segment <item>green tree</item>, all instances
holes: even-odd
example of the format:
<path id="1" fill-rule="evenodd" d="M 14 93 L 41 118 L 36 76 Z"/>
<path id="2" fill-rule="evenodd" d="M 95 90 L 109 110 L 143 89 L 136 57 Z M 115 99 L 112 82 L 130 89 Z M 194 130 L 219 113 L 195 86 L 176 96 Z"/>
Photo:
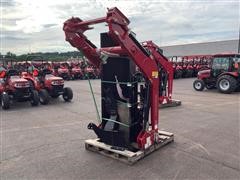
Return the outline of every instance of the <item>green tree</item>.
<path id="1" fill-rule="evenodd" d="M 5 58 L 12 58 L 16 59 L 17 55 L 16 57 L 16 54 L 9 52 L 7 52 L 5 56 Z"/>

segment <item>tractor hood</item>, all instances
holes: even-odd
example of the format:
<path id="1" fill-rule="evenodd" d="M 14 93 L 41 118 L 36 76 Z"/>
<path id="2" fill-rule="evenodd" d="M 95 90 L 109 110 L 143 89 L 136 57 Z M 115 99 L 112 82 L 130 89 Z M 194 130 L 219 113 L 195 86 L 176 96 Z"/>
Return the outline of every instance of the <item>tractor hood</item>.
<path id="1" fill-rule="evenodd" d="M 209 74 L 210 73 L 210 69 L 206 69 L 208 70 L 202 70 L 197 73 L 199 74 Z"/>
<path id="2" fill-rule="evenodd" d="M 210 76 L 210 69 L 206 69 L 208 70 L 202 70 L 198 72 L 198 78 L 201 78 Z"/>
<path id="3" fill-rule="evenodd" d="M 72 68 L 72 71 L 79 72 L 82 70 L 79 68 Z"/>
<path id="4" fill-rule="evenodd" d="M 28 81 L 28 80 L 25 79 L 18 76 L 11 76 L 8 82 L 9 85 L 14 87 L 17 88 L 29 88 L 30 86 L 30 85 Z"/>
<path id="5" fill-rule="evenodd" d="M 60 73 L 68 73 L 70 71 L 67 69 L 63 68 L 59 68 L 58 71 Z"/>
<path id="6" fill-rule="evenodd" d="M 86 68 L 86 71 L 89 72 L 94 72 L 94 69 L 92 68 Z"/>
<path id="7" fill-rule="evenodd" d="M 9 81 L 9 82 L 14 83 L 26 83 L 29 81 L 25 80 L 27 79 L 21 78 L 18 76 L 12 76 Z"/>
<path id="8" fill-rule="evenodd" d="M 54 76 L 53 75 L 49 75 L 45 77 L 45 83 L 51 83 L 51 85 L 64 85 L 64 81 L 63 78 Z"/>
<path id="9" fill-rule="evenodd" d="M 63 80 L 63 78 L 54 76 L 52 75 L 46 75 L 46 80 L 56 81 L 61 80 Z"/>

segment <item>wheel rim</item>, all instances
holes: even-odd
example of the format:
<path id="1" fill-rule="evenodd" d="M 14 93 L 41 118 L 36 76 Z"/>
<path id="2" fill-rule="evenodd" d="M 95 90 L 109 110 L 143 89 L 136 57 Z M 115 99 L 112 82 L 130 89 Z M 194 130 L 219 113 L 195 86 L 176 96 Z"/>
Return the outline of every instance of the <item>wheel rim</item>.
<path id="1" fill-rule="evenodd" d="M 39 96 L 39 100 L 42 104 L 44 101 L 42 96 Z"/>
<path id="2" fill-rule="evenodd" d="M 228 80 L 224 79 L 220 81 L 219 86 L 221 89 L 225 91 L 229 89 L 230 88 L 230 84 Z"/>
<path id="3" fill-rule="evenodd" d="M 197 89 L 201 89 L 202 85 L 200 82 L 196 82 L 198 83 L 195 83 L 195 88 Z"/>

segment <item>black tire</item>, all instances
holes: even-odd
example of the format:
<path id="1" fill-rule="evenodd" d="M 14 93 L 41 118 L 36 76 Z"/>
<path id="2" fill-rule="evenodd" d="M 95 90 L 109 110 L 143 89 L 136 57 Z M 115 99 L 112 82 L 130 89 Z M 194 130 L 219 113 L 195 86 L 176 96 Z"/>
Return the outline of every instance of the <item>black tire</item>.
<path id="1" fill-rule="evenodd" d="M 49 95 L 47 90 L 45 89 L 41 89 L 39 92 L 39 102 L 43 105 L 45 105 L 49 103 Z"/>
<path id="2" fill-rule="evenodd" d="M 186 72 L 185 77 L 188 78 L 193 77 L 193 71 L 191 70 L 186 70 Z"/>
<path id="3" fill-rule="evenodd" d="M 198 79 L 194 81 L 193 84 L 193 88 L 197 91 L 203 91 L 205 87 L 205 84 L 203 80 Z"/>
<path id="4" fill-rule="evenodd" d="M 65 87 L 64 90 L 63 95 L 62 95 L 64 100 L 67 102 L 70 102 L 71 101 L 73 97 L 73 93 L 71 88 L 67 87 Z"/>
<path id="5" fill-rule="evenodd" d="M 176 70 L 175 77 L 177 79 L 182 78 L 183 74 L 183 71 L 181 70 Z"/>
<path id="6" fill-rule="evenodd" d="M 71 77 L 70 76 L 66 76 L 66 81 L 72 80 L 71 79 Z"/>
<path id="7" fill-rule="evenodd" d="M 229 75 L 224 75 L 220 76 L 217 80 L 217 88 L 219 91 L 220 92 L 225 94 L 229 94 L 233 92 L 237 89 L 237 80 L 233 77 Z"/>
<path id="8" fill-rule="evenodd" d="M 39 104 L 39 95 L 37 91 L 35 90 L 33 90 L 32 93 L 30 102 L 32 106 L 38 106 Z"/>
<path id="9" fill-rule="evenodd" d="M 95 79 L 95 75 L 91 73 L 90 75 L 90 79 Z"/>
<path id="10" fill-rule="evenodd" d="M 240 92 L 240 82 L 239 84 L 235 91 L 238 92 Z"/>
<path id="11" fill-rule="evenodd" d="M 1 103 L 2 109 L 6 110 L 10 108 L 10 99 L 8 94 L 4 92 L 2 95 L 1 99 Z"/>
<path id="12" fill-rule="evenodd" d="M 35 89 L 34 84 L 30 79 L 29 81 L 28 81 L 30 85 L 30 89 L 33 90 Z"/>

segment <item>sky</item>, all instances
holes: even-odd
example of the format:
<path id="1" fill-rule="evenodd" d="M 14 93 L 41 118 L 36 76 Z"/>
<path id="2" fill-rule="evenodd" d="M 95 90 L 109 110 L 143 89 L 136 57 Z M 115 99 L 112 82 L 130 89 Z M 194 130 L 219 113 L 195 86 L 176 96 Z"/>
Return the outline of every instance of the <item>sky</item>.
<path id="1" fill-rule="evenodd" d="M 128 17 L 131 22 L 129 26 L 133 32 L 135 32 L 139 41 L 152 40 L 160 46 L 214 41 L 238 39 L 239 33 L 240 0 L 55 0 L 1 0 L 0 8 L 1 12 L 0 27 L 1 32 L 0 35 L 1 42 L 0 53 L 4 54 L 9 51 L 19 55 L 24 53 L 39 52 L 63 52 L 77 50 L 65 41 L 64 33 L 62 29 L 64 21 L 74 16 L 86 20 L 102 17 L 106 15 L 107 8 L 117 7 Z M 94 26 L 94 29 L 85 33 L 93 43 L 99 47 L 99 33 L 107 31 L 107 27 L 103 24 Z"/>

